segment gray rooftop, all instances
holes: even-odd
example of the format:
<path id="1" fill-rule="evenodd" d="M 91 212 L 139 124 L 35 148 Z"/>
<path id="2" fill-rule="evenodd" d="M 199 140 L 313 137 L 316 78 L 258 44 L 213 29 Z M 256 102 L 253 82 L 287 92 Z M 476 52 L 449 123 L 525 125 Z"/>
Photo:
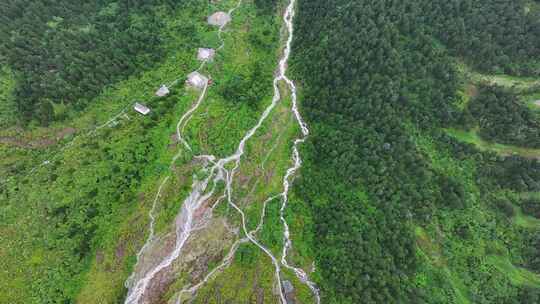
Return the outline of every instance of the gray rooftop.
<path id="1" fill-rule="evenodd" d="M 208 17 L 208 22 L 210 25 L 222 27 L 224 26 L 231 21 L 231 16 L 224 12 L 217 12 Z"/>

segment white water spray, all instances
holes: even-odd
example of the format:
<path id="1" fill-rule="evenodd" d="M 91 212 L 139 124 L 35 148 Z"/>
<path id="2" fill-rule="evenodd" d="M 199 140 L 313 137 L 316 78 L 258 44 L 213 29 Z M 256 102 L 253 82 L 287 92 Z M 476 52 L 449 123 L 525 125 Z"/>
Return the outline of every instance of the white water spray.
<path id="1" fill-rule="evenodd" d="M 292 245 L 289 226 L 285 218 L 285 211 L 288 201 L 288 196 L 291 180 L 297 171 L 301 168 L 302 162 L 298 148 L 299 145 L 305 142 L 309 134 L 309 130 L 300 113 L 298 108 L 297 89 L 293 81 L 288 78 L 283 72 L 283 79 L 287 84 L 291 92 L 292 111 L 296 119 L 301 130 L 302 136 L 294 140 L 292 158 L 293 162 L 293 166 L 288 169 L 283 180 L 282 205 L 280 209 L 280 218 L 284 227 L 284 244 L 282 253 L 281 262 L 286 268 L 292 270 L 300 281 L 308 286 L 312 292 L 315 298 L 317 304 L 320 304 L 320 292 L 314 282 L 310 281 L 308 274 L 304 270 L 290 265 L 287 261 L 288 252 Z M 291 0 L 284 17 L 289 33 L 286 49 L 290 51 L 294 33 L 293 21 L 295 14 L 294 8 L 296 0 Z"/>

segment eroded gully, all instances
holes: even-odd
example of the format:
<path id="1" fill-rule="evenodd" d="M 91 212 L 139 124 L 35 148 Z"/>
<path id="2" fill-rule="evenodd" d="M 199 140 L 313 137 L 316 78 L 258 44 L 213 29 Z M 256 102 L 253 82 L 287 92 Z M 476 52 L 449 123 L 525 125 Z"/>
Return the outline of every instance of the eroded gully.
<path id="1" fill-rule="evenodd" d="M 298 149 L 299 145 L 305 141 L 309 133 L 307 126 L 299 112 L 297 102 L 297 90 L 295 84 L 286 75 L 293 37 L 293 20 L 295 13 L 295 0 L 290 0 L 283 17 L 287 32 L 286 44 L 279 62 L 278 70 L 273 82 L 274 95 L 272 101 L 263 112 L 256 125 L 249 130 L 241 140 L 234 154 L 218 160 L 213 155 L 205 155 L 195 157 L 205 161 L 204 169 L 207 173 L 207 177 L 201 180 L 194 180 L 191 192 L 184 201 L 175 221 L 176 240 L 173 250 L 162 259 L 160 263 L 141 274 L 134 273 L 126 283 L 129 289 L 125 304 L 136 304 L 140 303 L 151 281 L 161 271 L 171 266 L 174 261 L 181 255 L 182 251 L 192 232 L 204 226 L 204 219 L 197 218 L 196 214 L 214 194 L 217 184 L 221 182 L 226 183 L 224 193 L 218 201 L 226 198 L 227 202 L 240 214 L 242 222 L 242 229 L 246 237 L 235 242 L 221 264 L 212 271 L 200 282 L 194 286 L 186 288 L 179 292 L 177 303 L 180 303 L 183 293 L 193 293 L 211 279 L 214 274 L 230 264 L 236 250 L 241 244 L 249 241 L 262 250 L 271 260 L 275 269 L 275 274 L 280 300 L 284 304 L 286 300 L 281 285 L 281 266 L 293 271 L 299 280 L 310 288 L 317 303 L 320 303 L 319 291 L 304 270 L 290 265 L 287 260 L 287 255 L 292 245 L 288 223 L 285 218 L 285 211 L 288 201 L 288 194 L 291 181 L 302 163 Z M 283 249 L 280 261 L 275 257 L 272 252 L 258 241 L 254 235 L 262 228 L 264 216 L 264 207 L 260 223 L 254 231 L 247 231 L 245 213 L 233 202 L 233 183 L 235 175 L 240 165 L 246 144 L 251 139 L 266 120 L 272 111 L 281 100 L 279 82 L 285 82 L 291 93 L 292 112 L 301 129 L 302 136 L 294 140 L 292 156 L 293 165 L 287 171 L 283 181 L 283 192 L 276 197 L 281 197 L 280 219 L 284 225 Z M 181 117 L 177 125 L 177 135 L 187 148 L 191 149 L 186 141 L 181 138 L 181 131 L 192 115 L 201 103 L 207 90 L 206 85 L 199 98 L 193 107 Z M 229 11 L 230 14 L 242 4 L 240 0 L 236 7 Z M 230 164 L 234 164 L 233 168 L 229 170 L 224 167 Z M 274 198 L 275 196 L 264 201 L 264 206 Z M 148 241 L 138 255 L 143 254 Z M 219 30 L 218 34 L 221 40 L 222 26 Z M 223 48 L 224 42 L 219 48 Z"/>

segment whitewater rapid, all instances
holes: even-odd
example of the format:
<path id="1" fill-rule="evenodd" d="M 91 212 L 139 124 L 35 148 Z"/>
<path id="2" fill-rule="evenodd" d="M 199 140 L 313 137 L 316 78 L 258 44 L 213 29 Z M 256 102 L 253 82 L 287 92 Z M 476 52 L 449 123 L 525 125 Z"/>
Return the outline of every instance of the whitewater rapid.
<path id="1" fill-rule="evenodd" d="M 291 92 L 292 111 L 300 128 L 302 136 L 294 140 L 292 158 L 293 162 L 293 166 L 288 169 L 283 180 L 282 205 L 280 209 L 280 218 L 284 227 L 284 243 L 282 253 L 281 263 L 288 269 L 292 270 L 300 281 L 308 286 L 312 292 L 315 298 L 317 304 L 320 304 L 320 292 L 315 283 L 310 280 L 308 274 L 302 269 L 290 265 L 287 260 L 288 251 L 292 246 L 292 241 L 290 238 L 290 231 L 289 226 L 285 218 L 285 212 L 288 201 L 288 196 L 291 180 L 297 171 L 301 168 L 302 162 L 298 148 L 299 145 L 305 142 L 309 134 L 309 130 L 299 111 L 298 107 L 297 88 L 293 81 L 287 77 L 284 71 L 283 79 L 287 84 Z M 294 24 L 293 22 L 295 14 L 295 4 L 296 0 L 291 0 L 284 18 L 286 24 L 289 32 L 286 49 L 290 51 L 294 33 Z"/>

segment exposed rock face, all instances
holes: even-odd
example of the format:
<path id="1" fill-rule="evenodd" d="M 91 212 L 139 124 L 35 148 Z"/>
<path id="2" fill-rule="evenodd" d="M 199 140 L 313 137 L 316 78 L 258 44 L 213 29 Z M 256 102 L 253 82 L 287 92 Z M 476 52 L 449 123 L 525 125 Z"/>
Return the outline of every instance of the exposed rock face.
<path id="1" fill-rule="evenodd" d="M 282 284 L 283 293 L 284 293 L 287 304 L 293 304 L 295 303 L 295 299 L 294 288 L 291 282 L 289 281 L 283 281 Z"/>
<path id="2" fill-rule="evenodd" d="M 236 236 L 228 231 L 225 219 L 218 218 L 210 220 L 207 228 L 193 233 L 187 243 L 178 259 L 172 263 L 170 267 L 165 268 L 158 272 L 149 284 L 141 299 L 140 303 L 149 304 L 156 304 L 167 303 L 170 299 L 163 298 L 167 294 L 173 294 L 181 290 L 170 290 L 174 283 L 175 289 L 178 286 L 194 285 L 201 281 L 211 269 L 209 269 L 209 263 L 221 261 L 224 255 L 223 249 L 231 245 Z M 162 261 L 166 254 L 174 248 L 175 244 L 175 234 L 171 233 L 153 242 L 148 252 L 140 257 L 142 262 L 138 264 L 137 276 L 142 276 Z M 175 283 L 180 280 L 179 284 Z"/>
<path id="3" fill-rule="evenodd" d="M 162 303 L 161 299 L 168 289 L 170 285 L 174 280 L 175 276 L 174 272 L 166 268 L 157 273 L 149 285 L 142 299 L 141 303 L 148 304 L 154 304 Z"/>

